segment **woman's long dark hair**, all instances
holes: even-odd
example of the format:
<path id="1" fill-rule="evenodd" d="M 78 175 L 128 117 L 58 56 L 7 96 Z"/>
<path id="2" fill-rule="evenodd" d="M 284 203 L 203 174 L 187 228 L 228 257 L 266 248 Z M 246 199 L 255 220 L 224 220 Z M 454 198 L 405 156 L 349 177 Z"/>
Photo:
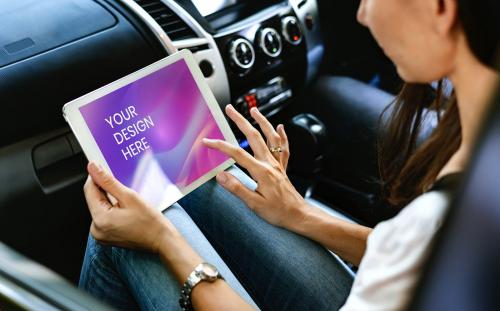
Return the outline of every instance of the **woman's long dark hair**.
<path id="1" fill-rule="evenodd" d="M 429 103 L 429 86 L 418 84 L 406 84 L 390 109 L 385 110 L 391 112 L 389 118 L 381 117 L 382 127 L 387 129 L 379 139 L 379 164 L 381 176 L 387 201 L 393 206 L 402 207 L 424 192 L 434 183 L 440 171 L 460 146 L 462 137 L 458 107 L 454 94 L 449 98 L 443 96 L 444 85 L 441 80 L 434 97 Z M 500 38 L 500 0 L 457 0 L 458 8 L 458 27 L 462 27 L 466 35 L 471 49 L 476 57 L 484 64 L 492 66 L 499 46 Z M 418 139 L 426 111 L 437 112 L 439 122 L 433 133 L 422 145 L 418 146 Z"/>

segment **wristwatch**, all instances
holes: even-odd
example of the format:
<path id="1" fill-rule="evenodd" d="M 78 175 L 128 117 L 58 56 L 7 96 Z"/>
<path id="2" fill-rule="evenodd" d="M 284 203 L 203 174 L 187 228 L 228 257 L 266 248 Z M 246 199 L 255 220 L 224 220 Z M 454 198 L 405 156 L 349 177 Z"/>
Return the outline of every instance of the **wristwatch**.
<path id="1" fill-rule="evenodd" d="M 188 277 L 185 283 L 183 284 L 179 301 L 180 306 L 183 311 L 189 311 L 193 310 L 192 306 L 191 297 L 191 293 L 195 286 L 204 281 L 212 283 L 219 279 L 224 279 L 219 273 L 217 269 L 214 265 L 207 263 L 200 263 Z"/>

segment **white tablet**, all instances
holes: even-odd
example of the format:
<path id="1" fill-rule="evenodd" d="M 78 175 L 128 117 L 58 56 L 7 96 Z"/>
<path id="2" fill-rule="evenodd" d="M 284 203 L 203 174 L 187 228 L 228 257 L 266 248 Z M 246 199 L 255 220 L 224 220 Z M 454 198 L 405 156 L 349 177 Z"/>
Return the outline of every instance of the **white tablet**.
<path id="1" fill-rule="evenodd" d="M 191 53 L 187 50 L 183 50 L 69 103 L 64 106 L 63 113 L 89 161 L 93 161 L 101 165 L 125 185 L 136 191 L 148 202 L 160 210 L 164 210 L 220 172 L 234 164 L 233 160 L 218 151 L 207 148 L 202 142 L 202 138 L 221 139 L 237 145 L 237 141 L 233 133 Z"/>

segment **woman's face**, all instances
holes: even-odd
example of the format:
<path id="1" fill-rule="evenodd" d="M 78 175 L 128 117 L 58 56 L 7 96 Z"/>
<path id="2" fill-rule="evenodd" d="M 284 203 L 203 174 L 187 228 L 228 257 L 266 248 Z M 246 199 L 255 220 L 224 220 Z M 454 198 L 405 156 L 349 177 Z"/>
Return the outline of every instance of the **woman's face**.
<path id="1" fill-rule="evenodd" d="M 456 0 L 361 0 L 358 15 L 359 22 L 368 27 L 381 47 L 387 55 L 396 65 L 400 76 L 407 82 L 426 83 L 440 79 L 450 74 L 453 70 L 457 43 L 456 18 Z"/>

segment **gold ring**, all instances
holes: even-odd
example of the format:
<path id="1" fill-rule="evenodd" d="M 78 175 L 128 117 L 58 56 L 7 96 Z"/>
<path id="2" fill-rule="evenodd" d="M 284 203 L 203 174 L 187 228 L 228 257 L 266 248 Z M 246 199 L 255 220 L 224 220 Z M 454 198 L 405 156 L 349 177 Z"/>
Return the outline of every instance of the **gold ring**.
<path id="1" fill-rule="evenodd" d="M 282 148 L 280 147 L 270 147 L 269 149 L 271 153 L 282 153 Z"/>

